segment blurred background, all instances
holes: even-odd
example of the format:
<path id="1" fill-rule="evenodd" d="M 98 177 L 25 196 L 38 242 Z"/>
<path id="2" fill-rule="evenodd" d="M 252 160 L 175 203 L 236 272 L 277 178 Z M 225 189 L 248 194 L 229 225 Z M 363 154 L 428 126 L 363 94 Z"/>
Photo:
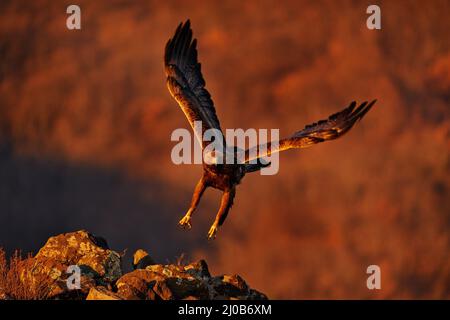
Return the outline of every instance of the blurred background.
<path id="1" fill-rule="evenodd" d="M 184 252 L 188 260 L 205 258 L 213 274 L 237 273 L 271 298 L 299 299 L 304 298 L 450 298 L 450 80 L 449 1 L 181 1 L 76 1 L 82 12 L 81 31 L 71 31 L 66 28 L 66 8 L 75 1 L 2 1 L 0 10 L 0 245 L 9 250 L 37 251 L 51 235 L 83 229 L 105 237 L 115 251 L 127 250 L 127 265 L 134 250 L 144 247 L 158 262 L 172 262 Z M 360 123 L 343 139 L 280 155 L 280 172 L 274 176 L 248 175 L 238 189 L 235 204 L 216 241 L 206 242 L 206 234 L 219 206 L 220 192 L 209 188 L 196 212 L 191 232 L 182 231 L 176 224 L 188 209 L 193 189 L 202 172 L 201 165 L 174 165 L 170 158 L 170 132 L 179 127 L 189 128 L 185 117 L 167 91 L 162 61 L 164 46 L 178 24 L 190 17 L 208 89 L 211 93 L 223 128 L 279 128 L 282 137 L 346 107 L 350 101 L 378 99 L 378 103 Z M 381 7 L 382 31 L 366 29 L 366 6 L 377 3 Z M 375 263 L 382 269 L 382 290 L 368 291 L 366 268 Z"/>

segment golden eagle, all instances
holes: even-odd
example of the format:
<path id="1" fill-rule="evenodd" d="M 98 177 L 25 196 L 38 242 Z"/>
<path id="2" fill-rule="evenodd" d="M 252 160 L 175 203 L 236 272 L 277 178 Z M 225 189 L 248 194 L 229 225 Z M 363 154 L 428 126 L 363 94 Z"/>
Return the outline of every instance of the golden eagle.
<path id="1" fill-rule="evenodd" d="M 203 174 L 195 189 L 190 207 L 186 214 L 179 222 L 181 226 L 191 228 L 191 217 L 198 204 L 203 193 L 207 187 L 212 187 L 223 191 L 220 208 L 208 233 L 208 239 L 215 238 L 219 226 L 223 224 L 232 205 L 236 190 L 236 186 L 248 172 L 257 171 L 268 164 L 261 160 L 251 164 L 252 155 L 257 154 L 256 158 L 260 159 L 273 153 L 294 148 L 305 148 L 318 143 L 338 138 L 350 130 L 357 121 L 363 118 L 365 114 L 369 111 L 376 101 L 364 102 L 358 106 L 356 102 L 352 102 L 348 107 L 341 111 L 332 115 L 327 119 L 308 125 L 302 130 L 285 139 L 281 139 L 277 144 L 268 143 L 263 146 L 256 146 L 245 151 L 245 161 L 241 163 L 227 164 L 208 164 L 203 161 Z M 180 23 L 173 37 L 166 43 L 164 60 L 167 79 L 167 86 L 171 94 L 183 111 L 194 130 L 194 121 L 202 121 L 201 136 L 196 132 L 203 149 L 207 146 L 202 138 L 205 131 L 209 129 L 221 130 L 220 125 L 211 96 L 205 87 L 205 83 L 201 71 L 201 66 L 198 61 L 196 45 L 198 41 L 194 40 L 189 19 L 184 24 Z M 266 150 L 263 154 L 252 153 L 256 148 Z"/>

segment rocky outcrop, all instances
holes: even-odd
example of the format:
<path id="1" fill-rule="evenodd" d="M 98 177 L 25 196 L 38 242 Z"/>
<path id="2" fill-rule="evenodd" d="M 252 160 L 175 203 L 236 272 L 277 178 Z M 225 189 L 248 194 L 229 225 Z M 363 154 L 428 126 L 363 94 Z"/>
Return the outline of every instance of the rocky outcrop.
<path id="1" fill-rule="evenodd" d="M 185 265 L 177 264 L 156 264 L 148 253 L 141 249 L 134 254 L 133 266 L 136 270 L 123 274 L 121 266 L 122 256 L 109 248 L 105 240 L 84 230 L 51 237 L 35 256 L 20 261 L 18 269 L 19 278 L 23 286 L 32 287 L 30 292 L 39 292 L 39 298 L 54 299 L 120 300 L 175 300 L 184 299 L 188 300 L 209 299 L 241 299 L 245 300 L 268 299 L 265 295 L 249 287 L 239 275 L 230 275 L 212 276 L 209 271 L 206 262 L 202 260 Z M 7 293 L 2 293 L 0 299 L 7 297 Z"/>
<path id="2" fill-rule="evenodd" d="M 83 230 L 75 232 L 63 234 L 49 238 L 47 242 L 34 257 L 27 258 L 19 264 L 20 279 L 27 285 L 35 286 L 34 290 L 41 292 L 44 285 L 47 289 L 45 297 L 50 298 L 84 297 L 91 288 L 99 285 L 110 286 L 122 275 L 121 266 L 121 258 L 118 253 L 109 249 L 105 240 Z M 76 281 L 76 271 L 80 270 L 79 287 L 76 282 L 69 288 L 67 282 Z"/>
<path id="3" fill-rule="evenodd" d="M 246 300 L 253 299 L 268 299 L 265 295 L 257 291 L 250 288 L 240 276 L 236 275 L 227 275 L 212 277 L 209 272 L 205 261 L 201 260 L 197 262 L 183 266 L 170 264 L 166 265 L 157 264 L 148 266 L 144 269 L 139 269 L 124 275 L 117 281 L 116 285 L 118 290 L 117 293 L 126 299 L 170 300 L 189 299 L 242 299 Z"/>

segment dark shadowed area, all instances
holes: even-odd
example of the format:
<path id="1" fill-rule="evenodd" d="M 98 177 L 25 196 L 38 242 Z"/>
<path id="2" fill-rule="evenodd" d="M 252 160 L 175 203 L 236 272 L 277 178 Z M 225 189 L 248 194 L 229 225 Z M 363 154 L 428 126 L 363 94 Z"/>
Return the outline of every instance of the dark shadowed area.
<path id="1" fill-rule="evenodd" d="M 10 253 L 12 249 L 35 252 L 49 236 L 83 228 L 106 238 L 113 250 L 127 250 L 128 260 L 135 248 L 146 248 L 157 261 L 173 261 L 184 252 L 189 259 L 206 258 L 213 273 L 236 273 L 242 275 L 251 286 L 274 298 L 450 298 L 450 76 L 450 1 L 378 1 L 382 11 L 382 31 L 371 31 L 366 28 L 366 1 L 357 1 L 77 1 L 82 11 L 82 30 L 71 31 L 66 28 L 66 8 L 72 1 L 2 1 L 0 7 L 0 243 Z M 282 137 L 344 108 L 350 101 L 378 99 L 376 106 L 344 138 L 305 149 L 280 153 L 280 172 L 274 176 L 248 175 L 238 189 L 235 204 L 216 241 L 206 242 L 206 234 L 219 206 L 220 192 L 208 190 L 193 218 L 193 230 L 185 233 L 176 224 L 188 208 L 192 192 L 201 172 L 200 165 L 174 165 L 170 159 L 172 130 L 189 127 L 187 121 L 166 88 L 163 67 L 163 48 L 179 23 L 190 17 L 208 89 L 211 93 L 223 128 L 279 128 Z M 376 292 L 366 289 L 366 268 L 375 263 L 382 269 L 382 290 Z"/>

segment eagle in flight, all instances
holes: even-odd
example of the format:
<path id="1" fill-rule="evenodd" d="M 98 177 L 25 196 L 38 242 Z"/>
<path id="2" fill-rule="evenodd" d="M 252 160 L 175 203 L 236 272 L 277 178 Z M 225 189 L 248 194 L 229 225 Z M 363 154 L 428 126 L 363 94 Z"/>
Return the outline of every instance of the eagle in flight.
<path id="1" fill-rule="evenodd" d="M 305 148 L 322 142 L 339 138 L 351 129 L 355 123 L 363 118 L 366 113 L 370 110 L 376 101 L 364 102 L 358 106 L 355 101 L 343 110 L 332 115 L 327 119 L 308 125 L 302 130 L 295 133 L 289 137 L 282 139 L 276 144 L 269 142 L 263 146 L 258 146 L 245 150 L 245 160 L 231 164 L 210 164 L 203 162 L 203 174 L 196 186 L 189 209 L 185 215 L 179 222 L 182 227 L 190 229 L 192 215 L 199 203 L 200 199 L 206 188 L 211 187 L 221 190 L 223 194 L 221 200 L 220 208 L 208 233 L 208 239 L 215 238 L 218 228 L 223 224 L 232 205 L 236 191 L 236 187 L 247 172 L 255 172 L 268 165 L 263 158 L 273 153 L 295 148 Z M 167 86 L 170 93 L 180 106 L 195 132 L 194 122 L 201 121 L 201 128 L 202 134 L 209 129 L 216 129 L 221 131 L 220 125 L 211 96 L 205 87 L 205 81 L 201 72 L 201 65 L 198 61 L 196 45 L 197 41 L 193 36 L 189 19 L 184 24 L 180 23 L 173 37 L 166 43 L 164 59 Z M 256 164 L 252 151 L 256 148 L 266 150 L 262 153 L 257 153 Z M 203 150 L 207 145 L 203 139 L 197 135 Z"/>

